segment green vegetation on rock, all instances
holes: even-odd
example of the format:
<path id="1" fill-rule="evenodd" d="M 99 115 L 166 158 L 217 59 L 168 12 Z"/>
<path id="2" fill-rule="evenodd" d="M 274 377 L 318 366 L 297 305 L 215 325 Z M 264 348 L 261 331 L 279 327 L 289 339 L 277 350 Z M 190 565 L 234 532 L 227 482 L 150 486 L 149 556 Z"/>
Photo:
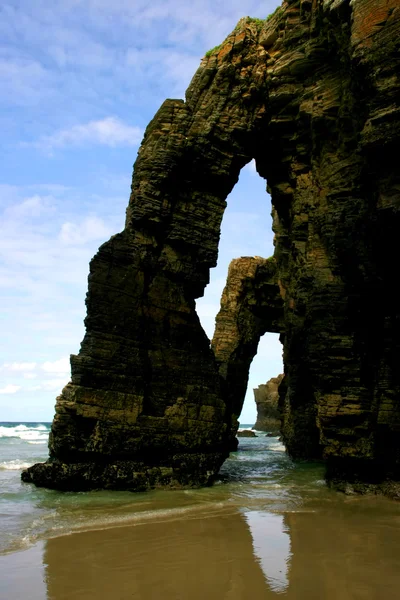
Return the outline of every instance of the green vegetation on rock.
<path id="1" fill-rule="evenodd" d="M 217 51 L 221 48 L 222 44 L 220 44 L 208 50 L 205 54 L 205 55 L 207 58 L 211 56 L 211 54 L 212 54 Z"/>
<path id="2" fill-rule="evenodd" d="M 253 18 L 249 17 L 249 22 L 254 23 L 259 26 L 262 26 L 265 22 L 265 20 L 263 19 L 257 18 Z"/>
<path id="3" fill-rule="evenodd" d="M 283 14 L 283 10 L 281 6 L 278 6 L 275 11 L 266 17 L 265 19 L 249 17 L 242 18 L 236 26 L 234 32 L 238 31 L 242 26 L 243 22 L 251 23 L 255 24 L 259 27 L 261 27 L 273 17 L 276 16 L 280 16 L 280 14 Z M 220 44 L 210 49 L 205 53 L 205 57 L 209 58 L 213 53 L 219 51 L 223 44 Z"/>
<path id="4" fill-rule="evenodd" d="M 283 12 L 283 10 L 281 6 L 278 6 L 275 10 L 274 12 L 267 16 L 267 17 L 265 21 L 269 21 L 272 17 L 276 16 L 280 16 Z"/>
<path id="5" fill-rule="evenodd" d="M 269 15 L 264 19 L 248 17 L 248 21 L 252 23 L 254 23 L 258 26 L 262 26 L 267 22 L 273 17 L 275 16 L 279 16 L 283 14 L 283 10 L 281 6 L 278 6 L 275 10 L 274 12 Z"/>

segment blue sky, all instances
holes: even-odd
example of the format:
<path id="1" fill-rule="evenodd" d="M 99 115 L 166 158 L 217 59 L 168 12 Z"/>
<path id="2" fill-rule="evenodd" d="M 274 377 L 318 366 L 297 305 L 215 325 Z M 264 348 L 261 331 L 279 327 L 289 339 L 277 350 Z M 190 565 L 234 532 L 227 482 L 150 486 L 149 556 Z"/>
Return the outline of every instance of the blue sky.
<path id="1" fill-rule="evenodd" d="M 52 420 L 56 396 L 69 378 L 69 354 L 78 352 L 83 333 L 88 264 L 100 244 L 122 228 L 130 190 L 131 171 L 145 127 L 166 97 L 181 99 L 206 50 L 222 42 L 243 15 L 264 18 L 280 3 L 276 1 L 239 0 L 228 3 L 219 1 L 143 0 L 3 0 L 0 10 L 0 123 L 2 132 L 0 170 L 0 286 L 1 299 L 0 392 L 0 420 Z M 198 302 L 198 313 L 210 337 L 231 258 L 248 255 L 270 256 L 273 251 L 269 201 L 264 185 L 251 164 L 244 168 L 229 200 L 223 222 L 219 261 L 203 299 Z M 249 389 L 241 422 L 252 422 L 256 418 L 252 388 L 281 372 L 281 348 L 276 336 L 264 336 L 252 368 Z"/>

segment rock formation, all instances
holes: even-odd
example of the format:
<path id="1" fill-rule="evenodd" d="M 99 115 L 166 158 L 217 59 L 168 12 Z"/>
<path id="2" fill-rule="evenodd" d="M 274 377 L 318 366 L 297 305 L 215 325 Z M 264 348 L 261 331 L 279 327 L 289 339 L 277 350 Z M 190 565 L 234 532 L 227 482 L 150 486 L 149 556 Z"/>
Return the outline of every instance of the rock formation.
<path id="1" fill-rule="evenodd" d="M 260 431 L 279 431 L 281 426 L 280 412 L 278 407 L 279 397 L 278 388 L 283 379 L 283 373 L 277 377 L 270 379 L 266 384 L 262 384 L 253 390 L 254 392 L 254 396 L 257 407 L 257 419 L 253 429 Z"/>
<path id="2" fill-rule="evenodd" d="M 225 42 L 203 59 L 187 91 L 186 100 L 166 100 L 148 126 L 136 161 L 125 229 L 105 243 L 91 262 L 87 300 L 86 332 L 79 355 L 71 357 L 72 378 L 57 401 L 49 444 L 50 459 L 23 472 L 23 480 L 63 489 L 107 487 L 137 490 L 159 485 L 200 485 L 210 483 L 227 455 L 232 432 L 232 417 L 237 414 L 229 381 L 219 374 L 231 368 L 215 358 L 195 311 L 195 299 L 203 294 L 211 268 L 216 264 L 221 221 L 227 196 L 236 182 L 241 168 L 254 157 L 259 175 L 267 180 L 274 215 L 276 278 L 283 305 L 284 382 L 279 388 L 285 446 L 293 457 L 327 459 L 329 476 L 336 482 L 371 482 L 378 488 L 400 479 L 400 318 L 397 296 L 398 231 L 400 227 L 400 85 L 399 81 L 400 9 L 397 0 L 287 0 L 269 20 L 243 18 Z"/>
<path id="3" fill-rule="evenodd" d="M 258 437 L 255 433 L 254 431 L 247 429 L 249 430 L 238 430 L 236 435 L 238 436 L 236 437 L 253 438 Z"/>
<path id="4" fill-rule="evenodd" d="M 243 257 L 232 261 L 229 267 L 227 281 L 221 300 L 221 308 L 216 318 L 216 327 L 212 342 L 212 347 L 223 384 L 223 395 L 231 413 L 232 437 L 236 433 L 238 426 L 238 418 L 241 412 L 246 392 L 250 365 L 257 351 L 259 341 L 266 331 L 280 333 L 283 328 L 283 303 L 280 295 L 275 258 L 265 259 L 258 257 Z"/>

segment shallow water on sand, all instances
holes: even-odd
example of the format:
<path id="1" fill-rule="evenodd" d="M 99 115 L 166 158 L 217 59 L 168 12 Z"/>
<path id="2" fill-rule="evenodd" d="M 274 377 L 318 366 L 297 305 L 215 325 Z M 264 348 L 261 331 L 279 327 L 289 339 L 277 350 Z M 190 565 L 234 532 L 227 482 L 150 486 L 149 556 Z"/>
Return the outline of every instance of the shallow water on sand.
<path id="1" fill-rule="evenodd" d="M 1 540 L 4 555 L 0 557 L 0 598 L 65 599 L 175 599 L 208 599 L 280 598 L 312 600 L 375 600 L 400 599 L 400 504 L 378 497 L 346 496 L 328 489 L 323 482 L 323 467 L 318 464 L 302 463 L 294 464 L 287 456 L 281 443 L 260 433 L 258 438 L 241 438 L 238 452 L 231 455 L 221 471 L 221 479 L 213 488 L 179 491 L 160 491 L 138 494 L 119 492 L 63 493 L 35 488 L 19 481 L 20 470 L 0 469 Z"/>

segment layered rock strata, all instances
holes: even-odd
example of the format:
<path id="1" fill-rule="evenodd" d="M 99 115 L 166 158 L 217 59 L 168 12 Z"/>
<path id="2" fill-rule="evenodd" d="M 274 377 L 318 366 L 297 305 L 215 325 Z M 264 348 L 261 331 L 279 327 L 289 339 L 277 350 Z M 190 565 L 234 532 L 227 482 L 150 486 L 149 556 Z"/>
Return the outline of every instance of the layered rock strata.
<path id="1" fill-rule="evenodd" d="M 231 413 L 232 436 L 235 436 L 238 426 L 238 419 L 241 412 L 247 388 L 250 365 L 257 351 L 260 338 L 268 331 L 279 333 L 283 330 L 283 304 L 278 285 L 276 262 L 274 258 L 266 259 L 259 257 L 243 257 L 230 262 L 227 280 L 221 299 L 221 308 L 216 318 L 216 327 L 211 345 L 223 384 L 223 395 Z"/>
<path id="2" fill-rule="evenodd" d="M 221 220 L 227 196 L 236 182 L 241 168 L 254 157 L 258 173 L 267 180 L 273 206 L 277 276 L 283 308 L 285 379 L 279 390 L 284 439 L 291 456 L 305 458 L 325 457 L 329 475 L 337 481 L 372 482 L 377 488 L 400 479 L 400 381 L 399 377 L 400 329 L 396 274 L 400 220 L 400 113 L 399 100 L 400 12 L 397 0 L 290 0 L 266 21 L 244 18 L 222 45 L 204 58 L 187 91 L 186 100 L 166 100 L 147 128 L 135 165 L 125 229 L 103 245 L 91 263 L 87 299 L 86 333 L 79 355 L 71 357 L 72 379 L 58 399 L 49 443 L 50 460 L 24 471 L 23 480 L 64 489 L 107 487 L 137 490 L 159 485 L 196 485 L 210 483 L 227 455 L 234 411 L 228 379 L 223 378 L 195 311 L 195 299 L 203 294 L 211 269 L 216 263 Z"/>
<path id="3" fill-rule="evenodd" d="M 262 384 L 253 390 L 257 409 L 257 419 L 253 429 L 260 431 L 280 431 L 281 423 L 280 413 L 278 405 L 279 399 L 279 393 L 278 388 L 283 379 L 284 375 L 282 374 L 277 377 L 270 379 L 266 384 Z"/>

